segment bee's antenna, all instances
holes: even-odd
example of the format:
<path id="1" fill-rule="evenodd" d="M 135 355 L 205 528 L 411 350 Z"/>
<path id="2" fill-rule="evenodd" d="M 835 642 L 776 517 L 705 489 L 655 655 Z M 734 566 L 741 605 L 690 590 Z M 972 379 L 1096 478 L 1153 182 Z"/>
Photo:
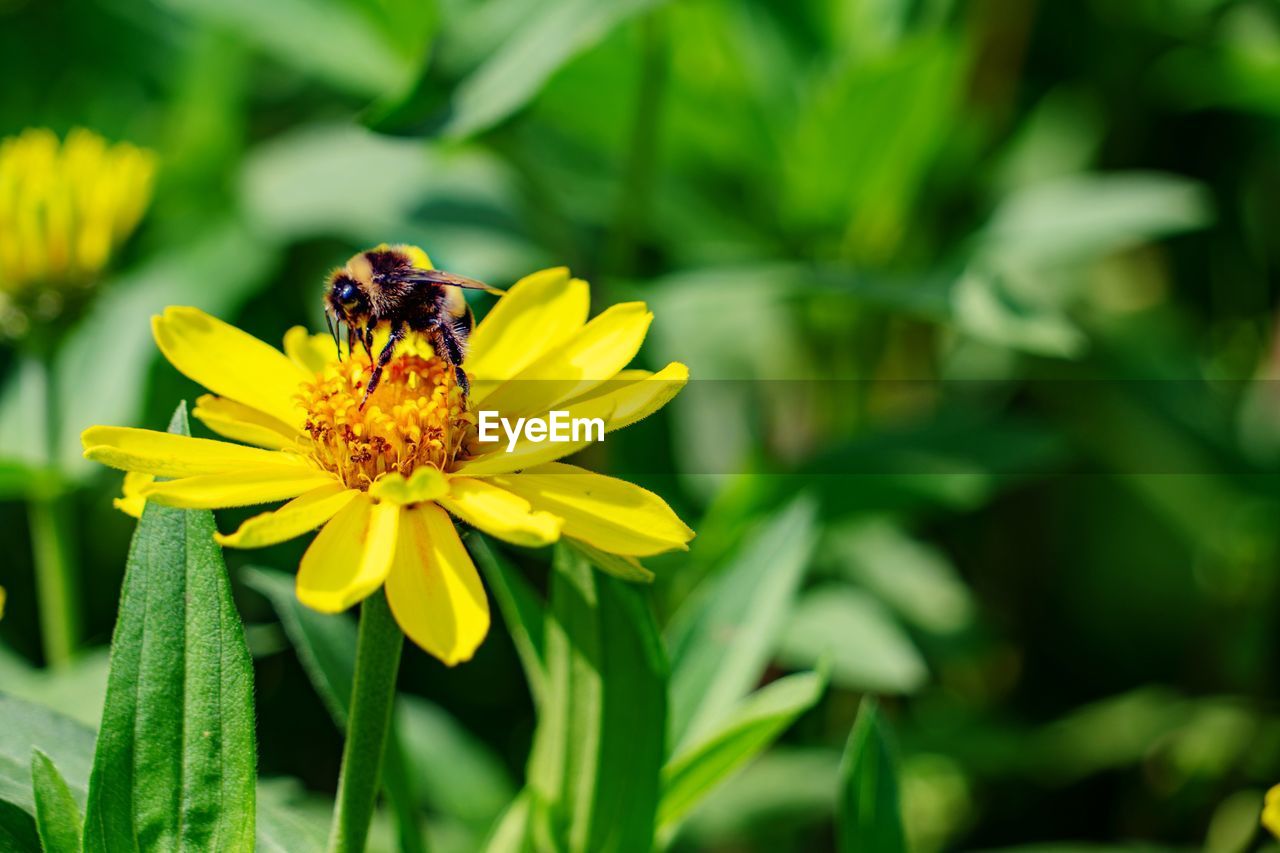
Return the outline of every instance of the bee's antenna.
<path id="1" fill-rule="evenodd" d="M 325 313 L 326 324 L 335 343 L 335 347 L 337 352 L 338 360 L 341 361 L 341 344 L 338 331 L 327 307 Z"/>

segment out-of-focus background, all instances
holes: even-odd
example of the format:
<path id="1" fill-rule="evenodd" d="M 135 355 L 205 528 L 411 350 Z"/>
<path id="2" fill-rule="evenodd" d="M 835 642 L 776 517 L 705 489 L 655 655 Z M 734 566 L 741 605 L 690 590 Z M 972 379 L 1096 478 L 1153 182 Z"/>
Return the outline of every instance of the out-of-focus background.
<path id="1" fill-rule="evenodd" d="M 1038 844 L 1245 851 L 1265 844 L 1256 826 L 1263 790 L 1279 779 L 1280 343 L 1275 336 L 1280 219 L 1280 8 L 1266 0 L 678 0 L 272 0 L 0 0 L 0 135 L 83 127 L 157 152 L 151 209 L 82 303 L 0 347 L 0 580 L 8 594 L 0 635 L 0 685 L 94 723 L 132 520 L 111 507 L 120 478 L 80 460 L 78 433 L 93 422 L 163 427 L 176 402 L 199 391 L 156 356 L 147 319 L 167 304 L 195 304 L 272 342 L 297 322 L 322 330 L 321 279 L 355 250 L 383 241 L 420 243 L 439 266 L 503 286 L 540 267 L 564 264 L 592 282 L 594 306 L 641 297 L 657 314 L 641 363 L 687 362 L 695 381 L 668 409 L 594 450 L 589 463 L 659 490 L 700 533 L 690 554 L 653 560 L 655 609 L 666 626 L 695 591 L 752 601 L 743 630 L 772 649 L 767 679 L 829 659 L 832 689 L 777 745 L 710 797 L 673 841 L 677 850 L 806 850 L 830 846 L 838 761 L 861 695 L 878 694 L 901 751 L 904 819 L 915 852 Z M 467 850 L 522 779 L 534 714 L 511 642 L 498 624 L 473 663 L 450 671 L 410 646 L 400 685 L 424 699 L 417 736 L 460 757 L 425 782 L 429 807 Z M 316 794 L 331 794 L 342 743 L 264 597 L 244 581 L 246 564 L 291 568 L 303 544 L 227 555 L 257 664 L 260 772 Z M 59 675 L 44 674 L 25 496 L 44 475 L 71 484 L 75 521 L 62 535 L 77 563 L 83 624 L 80 657 Z M 34 364 L 56 342 L 57 424 L 46 430 Z"/>

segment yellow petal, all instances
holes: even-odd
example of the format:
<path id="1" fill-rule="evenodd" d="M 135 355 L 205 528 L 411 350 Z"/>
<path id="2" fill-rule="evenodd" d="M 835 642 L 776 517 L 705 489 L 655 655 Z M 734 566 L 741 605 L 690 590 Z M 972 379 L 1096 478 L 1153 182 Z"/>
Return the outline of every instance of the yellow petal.
<path id="1" fill-rule="evenodd" d="M 581 395 L 612 378 L 632 360 L 640 348 L 653 316 L 641 301 L 614 305 L 595 318 L 561 345 L 548 352 L 495 390 L 483 402 L 485 408 L 497 410 L 508 416 L 534 414 L 547 411 L 561 402 Z"/>
<path id="2" fill-rule="evenodd" d="M 688 368 L 679 363 L 672 363 L 661 371 L 636 381 L 609 381 L 555 411 L 563 413 L 569 424 L 578 419 L 601 419 L 605 433 L 628 426 L 660 409 L 684 387 L 688 379 Z M 493 444 L 478 445 L 485 451 L 455 466 L 455 474 L 471 477 L 486 477 L 520 471 L 567 457 L 591 444 L 598 433 L 589 427 L 580 441 L 552 442 L 548 440 L 536 442 L 522 436 L 509 451 L 505 437 Z"/>
<path id="3" fill-rule="evenodd" d="M 588 393 L 566 404 L 564 409 L 571 418 L 602 418 L 605 422 L 605 433 L 629 426 L 662 408 L 684 388 L 689 378 L 688 367 L 674 361 L 655 374 L 642 371 L 623 371 L 614 379 L 599 386 Z"/>
<path id="4" fill-rule="evenodd" d="M 250 335 L 197 309 L 188 307 L 168 307 L 162 316 L 153 317 L 152 328 L 157 344 L 168 360 L 182 373 L 216 394 L 248 405 L 300 429 L 305 419 L 303 411 L 294 399 L 300 383 L 313 378 L 282 353 Z"/>
<path id="5" fill-rule="evenodd" d="M 512 286 L 477 326 L 470 338 L 466 363 L 467 370 L 479 381 L 504 380 L 513 376 L 543 354 L 563 343 L 583 326 L 589 309 L 589 288 L 585 281 L 570 278 L 568 268 L 560 267 L 541 271 L 525 277 Z"/>
<path id="6" fill-rule="evenodd" d="M 252 505 L 290 499 L 335 481 L 332 474 L 304 466 L 275 466 L 188 477 L 152 483 L 141 490 L 143 497 L 161 504 L 189 509 L 213 509 Z"/>
<path id="7" fill-rule="evenodd" d="M 660 497 L 636 485 L 562 463 L 552 463 L 518 473 L 491 478 L 493 483 L 527 500 L 535 510 L 547 511 L 563 519 L 562 535 L 576 538 L 604 551 L 627 556 L 648 556 L 674 549 L 687 549 L 686 543 L 695 535 Z"/>
<path id="8" fill-rule="evenodd" d="M 538 441 L 527 438 L 522 427 L 521 436 L 510 450 L 504 432 L 498 442 L 479 446 L 493 448 L 486 452 L 459 463 L 454 469 L 453 474 L 469 477 L 489 477 L 500 474 L 506 474 L 534 467 L 566 457 L 586 447 L 599 435 L 599 430 L 589 428 L 579 431 L 579 441 L 552 441 L 548 438 Z M 572 437 L 571 428 L 565 427 L 566 432 Z M 553 423 L 549 423 L 549 428 L 556 428 Z"/>
<path id="9" fill-rule="evenodd" d="M 377 500 L 403 506 L 433 500 L 448 492 L 448 482 L 442 473 L 434 467 L 427 466 L 415 470 L 408 479 L 397 473 L 384 474 L 370 486 L 369 495 Z"/>
<path id="10" fill-rule="evenodd" d="M 295 447 L 301 435 L 292 427 L 277 419 L 258 410 L 232 400 L 212 395 L 203 395 L 197 399 L 192 414 L 212 430 L 225 437 L 270 449 L 283 449 Z"/>
<path id="11" fill-rule="evenodd" d="M 135 428 L 94 426 L 81 433 L 85 458 L 119 469 L 170 477 L 182 477 L 264 466 L 305 467 L 301 456 L 219 441 Z"/>
<path id="12" fill-rule="evenodd" d="M 145 506 L 146 499 L 141 492 L 143 488 L 151 484 L 155 479 L 154 475 L 130 471 L 125 474 L 122 486 L 122 497 L 113 499 L 113 506 L 128 515 L 140 519 Z"/>
<path id="13" fill-rule="evenodd" d="M 300 603 L 319 611 L 332 613 L 345 610 L 377 589 L 387 578 L 396 549 L 401 508 L 389 504 L 376 504 L 366 495 L 360 494 L 353 499 L 323 527 L 303 556 L 297 577 L 296 592 Z"/>
<path id="14" fill-rule="evenodd" d="M 447 514 L 435 505 L 425 504 L 412 509 L 402 509 L 402 532 L 386 587 L 389 605 L 400 627 L 417 645 L 449 665 L 470 659 L 487 633 L 490 621 L 487 599 L 474 566 Z"/>
<path id="15" fill-rule="evenodd" d="M 330 334 L 313 334 L 303 326 L 294 326 L 287 331 L 284 338 L 284 352 L 298 367 L 311 374 L 316 374 L 323 370 L 330 360 L 336 357 L 335 342 Z"/>
<path id="16" fill-rule="evenodd" d="M 249 518 L 231 535 L 215 534 L 215 540 L 225 547 L 248 548 L 264 547 L 292 539 L 318 527 L 330 519 L 360 493 L 336 482 L 330 483 L 307 492 L 274 510 Z"/>
<path id="17" fill-rule="evenodd" d="M 455 476 L 449 480 L 449 495 L 436 501 L 463 521 L 496 537 L 520 546 L 538 547 L 553 543 L 559 539 L 562 520 L 547 512 L 534 512 L 527 501 L 512 493 L 481 480 Z"/>

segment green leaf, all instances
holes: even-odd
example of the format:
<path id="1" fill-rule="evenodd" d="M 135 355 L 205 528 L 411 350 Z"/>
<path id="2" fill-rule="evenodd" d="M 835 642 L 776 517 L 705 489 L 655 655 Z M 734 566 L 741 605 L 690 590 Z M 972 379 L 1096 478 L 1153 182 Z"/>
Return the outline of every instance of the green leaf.
<path id="1" fill-rule="evenodd" d="M 36 814 L 29 766 L 33 747 L 49 755 L 59 768 L 77 805 L 85 803 L 93 755 L 95 734 L 92 729 L 48 707 L 0 694 L 0 793 L 0 801 L 10 801 L 30 816 Z M 303 816 L 273 793 L 278 786 L 264 785 L 260 791 L 257 812 L 257 849 L 274 853 L 304 853 L 324 850 L 328 827 Z M 35 824 L 30 823 L 34 839 Z M 65 699 L 52 707 L 61 707 Z"/>
<path id="2" fill-rule="evenodd" d="M 150 849 L 249 849 L 253 846 L 255 806 L 255 730 L 251 662 L 219 549 L 213 541 L 214 523 L 211 512 L 182 510 L 148 503 L 134 536 L 123 585 L 102 723 L 94 756 L 86 814 L 85 848 L 87 852 Z M 188 435 L 185 403 L 177 408 L 168 431 Z"/>
<path id="3" fill-rule="evenodd" d="M 34 821 L 27 812 L 15 804 L 4 800 L 0 800 L 0 851 L 7 853 L 40 853 L 41 849 L 39 836 Z"/>
<path id="4" fill-rule="evenodd" d="M 0 683 L 8 695 L 30 702 L 64 711 L 66 715 L 87 726 L 96 726 L 101 717 L 109 667 L 109 651 L 104 648 L 87 649 L 65 664 L 56 668 L 44 669 L 31 666 L 26 660 L 0 646 Z M 92 737 L 89 737 L 86 756 L 92 753 Z"/>
<path id="5" fill-rule="evenodd" d="M 707 582 L 674 621 L 669 634 L 672 657 L 670 739 L 677 750 L 717 727 L 738 701 L 756 685 L 774 653 L 775 646 L 790 613 L 795 594 L 816 543 L 815 503 L 807 498 L 797 499 L 744 542 L 730 564 Z"/>
<path id="6" fill-rule="evenodd" d="M 545 642 L 547 615 L 545 608 L 528 582 L 493 546 L 488 539 L 477 533 L 466 537 L 467 548 L 484 575 L 486 583 L 500 610 L 522 664 L 533 699 L 540 707 L 547 691 L 547 679 Z"/>
<path id="7" fill-rule="evenodd" d="M 1003 263 L 1057 263 L 1088 260 L 1145 243 L 1158 238 L 1202 227 L 1213 219 L 1209 195 L 1202 185 L 1173 174 L 1135 172 L 1070 176 L 1019 190 L 1003 202 L 981 236 L 981 252 L 988 257 L 999 257 Z"/>
<path id="8" fill-rule="evenodd" d="M 683 816 L 718 785 L 749 760 L 768 747 L 794 720 L 817 702 L 826 686 L 826 677 L 817 671 L 790 675 L 772 683 L 744 699 L 722 724 L 708 735 L 676 754 L 663 770 L 663 792 L 658 817 L 660 831 L 669 836 Z"/>
<path id="9" fill-rule="evenodd" d="M 810 825 L 831 820 L 834 814 L 841 756 L 840 750 L 823 747 L 798 747 L 776 744 L 726 780 L 696 805 L 679 827 L 681 846 L 689 845 L 694 849 L 714 849 L 728 846 L 735 839 L 753 837 L 768 827 Z"/>
<path id="10" fill-rule="evenodd" d="M 635 583 L 652 583 L 654 576 L 653 572 L 647 569 L 635 559 L 605 552 L 578 540 L 567 538 L 564 541 L 567 546 L 579 552 L 594 566 L 622 580 Z"/>
<path id="11" fill-rule="evenodd" d="M 567 0 L 560 3 L 541 4 L 530 18 L 478 68 L 457 86 L 442 133 L 450 137 L 466 137 L 486 130 L 518 110 L 534 97 L 553 73 L 575 56 L 597 43 L 622 22 L 649 8 L 659 5 L 664 0 L 616 0 L 607 4 L 591 0 Z"/>
<path id="12" fill-rule="evenodd" d="M 947 556 L 941 550 L 914 538 L 894 522 L 883 517 L 839 526 L 825 536 L 825 553 L 838 572 L 872 591 L 907 621 L 925 630 L 939 634 L 950 634 L 964 629 L 972 623 L 975 608 L 970 591 Z"/>
<path id="13" fill-rule="evenodd" d="M 511 801 L 500 819 L 496 822 L 492 832 L 484 845 L 485 853 L 522 853 L 527 849 L 529 824 L 530 796 L 528 790 L 523 790 Z"/>
<path id="14" fill-rule="evenodd" d="M 840 853 L 861 853 L 873 850 L 879 853 L 905 853 L 906 849 L 900 807 L 895 756 L 874 700 L 868 699 L 863 702 L 845 750 L 837 812 L 838 846 Z"/>
<path id="15" fill-rule="evenodd" d="M 546 625 L 547 692 L 540 710 L 528 778 L 534 796 L 533 833 L 540 845 L 569 851 L 648 850 L 652 844 L 664 745 L 666 705 L 666 665 L 661 644 L 647 600 L 637 588 L 595 572 L 581 555 L 563 546 L 557 546 L 551 582 L 551 605 Z"/>
<path id="16" fill-rule="evenodd" d="M 4 459 L 0 461 L 0 500 L 10 500 L 24 497 L 40 477 L 39 469 L 20 461 Z"/>
<path id="17" fill-rule="evenodd" d="M 45 853 L 78 853 L 81 845 L 82 819 L 78 805 L 69 787 L 50 758 L 37 748 L 32 754 L 31 771 L 36 808 L 37 827 L 42 845 Z"/>
<path id="18" fill-rule="evenodd" d="M 401 696 L 397 702 L 391 746 L 383 771 L 383 786 L 419 796 L 419 804 L 486 830 L 515 794 L 515 787 L 498 757 L 439 706 L 417 697 Z M 245 569 L 241 575 L 246 584 L 264 595 L 272 604 L 310 680 L 339 728 L 344 728 L 352 685 L 357 632 L 355 622 L 345 615 L 322 614 L 302 606 L 295 595 L 292 575 L 257 567 Z"/>
<path id="19" fill-rule="evenodd" d="M 314 124 L 275 137 L 255 147 L 248 156 L 240 179 L 242 203 L 255 232 L 283 243 L 317 237 L 336 238 L 358 245 L 373 245 L 390 236 L 427 247 L 434 261 L 485 280 L 501 281 L 548 264 L 546 256 L 512 228 L 495 228 L 492 222 L 506 222 L 521 203 L 516 178 L 510 167 L 490 152 L 474 148 L 462 149 L 416 139 L 391 138 L 344 124 Z M 468 215 L 460 218 L 457 211 L 468 210 Z"/>
<path id="20" fill-rule="evenodd" d="M 813 667 L 824 657 L 831 663 L 833 682 L 843 688 L 858 691 L 901 693 L 913 693 L 926 683 L 928 674 L 924 661 L 911 639 L 880 603 L 862 591 L 847 585 L 829 585 L 807 591 L 801 598 L 780 641 L 778 655 L 782 664 L 793 667 Z"/>
<path id="21" fill-rule="evenodd" d="M 276 612 L 305 672 L 336 725 L 344 730 L 351 696 L 351 687 L 354 676 L 354 660 L 357 629 L 353 621 L 347 617 L 322 614 L 301 605 L 296 598 L 294 576 L 266 568 L 247 567 L 239 574 L 243 582 L 267 598 Z"/>
<path id="22" fill-rule="evenodd" d="M 61 770 L 77 803 L 84 802 L 94 744 L 93 730 L 48 708 L 0 693 L 0 799 L 15 804 L 30 814 L 35 815 L 35 803 L 32 790 L 30 765 L 32 750 L 36 747 L 51 757 Z"/>
<path id="23" fill-rule="evenodd" d="M 276 0 L 265 4 L 254 0 L 163 0 L 164 6 L 234 32 L 278 60 L 317 77 L 334 86 L 356 94 L 373 97 L 404 88 L 413 80 L 431 25 L 430 3 L 412 4 L 420 12 L 410 17 L 398 16 L 399 28 L 393 29 L 368 13 L 376 4 L 327 0 L 318 3 L 305 0 Z"/>

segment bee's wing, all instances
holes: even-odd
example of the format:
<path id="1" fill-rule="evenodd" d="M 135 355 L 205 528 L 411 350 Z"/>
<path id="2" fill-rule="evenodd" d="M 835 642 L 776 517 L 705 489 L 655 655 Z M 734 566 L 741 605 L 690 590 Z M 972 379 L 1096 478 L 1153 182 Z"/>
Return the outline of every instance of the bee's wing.
<path id="1" fill-rule="evenodd" d="M 505 291 L 491 286 L 477 280 L 440 270 L 416 270 L 405 279 L 418 283 L 428 283 L 452 286 L 468 289 L 482 290 L 495 295 L 503 295 Z"/>

